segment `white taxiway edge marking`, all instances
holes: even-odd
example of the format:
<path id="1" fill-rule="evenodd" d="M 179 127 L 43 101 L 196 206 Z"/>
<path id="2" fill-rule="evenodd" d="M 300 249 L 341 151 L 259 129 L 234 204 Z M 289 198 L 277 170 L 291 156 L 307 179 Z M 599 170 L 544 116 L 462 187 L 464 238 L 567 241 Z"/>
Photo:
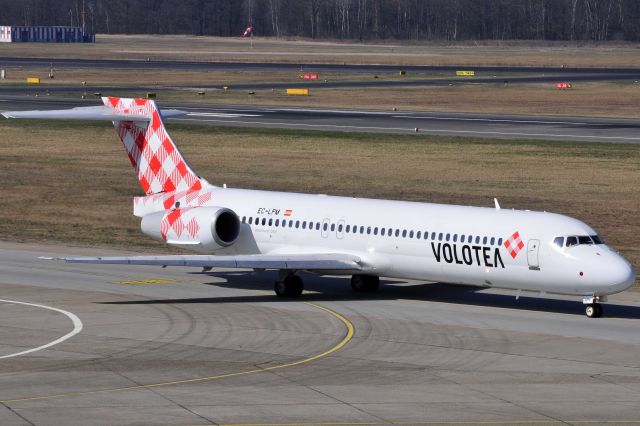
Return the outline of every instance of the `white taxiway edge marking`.
<path id="1" fill-rule="evenodd" d="M 10 358 L 27 354 L 42 350 L 58 344 L 68 339 L 81 332 L 83 328 L 83 323 L 76 315 L 70 312 L 60 309 L 43 305 L 9 300 L 0 299 L 0 302 L 3 302 L 11 304 L 17 304 L 50 310 L 64 314 L 73 322 L 74 328 L 72 331 L 57 339 L 44 345 L 31 349 L 20 352 L 2 356 L 0 356 L 0 359 Z"/>
<path id="2" fill-rule="evenodd" d="M 604 136 L 581 135 L 563 134 L 529 133 L 513 132 L 450 130 L 432 129 L 420 129 L 418 133 L 423 134 L 452 133 L 456 134 L 514 136 L 531 137 L 547 137 L 589 139 L 598 140 L 616 140 L 639 141 L 640 137 Z M 230 123 L 244 124 L 277 125 L 296 127 L 324 128 L 347 129 L 370 130 L 381 130 L 398 131 L 415 132 L 414 128 L 377 127 L 369 126 L 334 125 L 312 124 L 263 121 L 244 121 L 208 119 L 210 120 L 182 118 L 172 118 L 172 120 L 181 121 L 190 121 Z"/>
<path id="3" fill-rule="evenodd" d="M 393 118 L 414 119 L 427 119 L 431 120 L 454 121 L 484 122 L 508 123 L 527 124 L 554 124 L 595 126 L 601 123 L 576 122 L 566 121 L 555 121 L 533 120 L 507 119 L 476 118 L 460 117 L 443 117 L 431 116 L 409 115 L 394 115 Z"/>
<path id="4" fill-rule="evenodd" d="M 232 113 L 226 113 L 204 112 L 198 112 L 196 113 L 192 112 L 187 114 L 189 116 L 215 117 L 224 118 L 231 118 L 254 117 L 260 117 L 263 115 L 258 114 L 254 114 Z"/>
<path id="5" fill-rule="evenodd" d="M 582 135 L 563 134 L 543 133 L 506 132 L 490 131 L 474 131 L 439 129 L 422 129 L 419 131 L 423 133 L 432 132 L 443 133 L 466 134 L 509 136 L 522 136 L 539 137 L 578 138 L 598 140 L 619 140 L 636 141 L 640 140 L 639 137 L 606 136 Z"/>
<path id="6" fill-rule="evenodd" d="M 371 130 L 387 130 L 410 131 L 414 131 L 414 129 L 404 128 L 361 126 L 337 125 L 308 124 L 300 123 L 273 122 L 267 121 L 245 121 L 223 120 L 210 119 L 210 120 L 182 118 L 172 118 L 172 120 L 181 121 L 217 122 L 224 123 L 250 124 L 271 125 L 277 125 L 297 127 L 316 127 L 339 128 Z"/>

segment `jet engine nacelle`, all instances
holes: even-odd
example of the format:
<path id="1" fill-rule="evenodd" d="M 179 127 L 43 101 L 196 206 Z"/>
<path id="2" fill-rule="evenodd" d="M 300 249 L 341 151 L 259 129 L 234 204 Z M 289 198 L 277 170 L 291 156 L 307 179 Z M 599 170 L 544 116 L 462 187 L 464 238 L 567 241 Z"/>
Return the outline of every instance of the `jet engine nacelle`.
<path id="1" fill-rule="evenodd" d="M 142 232 L 154 239 L 172 244 L 187 246 L 192 249 L 199 249 L 203 251 L 213 251 L 228 247 L 237 241 L 240 231 L 240 221 L 237 215 L 230 209 L 218 207 L 195 207 L 193 208 L 179 208 L 167 211 L 148 214 L 143 217 L 141 223 Z"/>

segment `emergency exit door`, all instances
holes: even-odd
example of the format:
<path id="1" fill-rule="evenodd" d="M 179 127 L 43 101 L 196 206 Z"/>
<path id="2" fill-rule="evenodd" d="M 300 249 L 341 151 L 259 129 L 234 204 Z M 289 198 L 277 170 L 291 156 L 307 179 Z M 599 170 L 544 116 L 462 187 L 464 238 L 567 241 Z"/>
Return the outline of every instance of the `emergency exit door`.
<path id="1" fill-rule="evenodd" d="M 536 239 L 528 240 L 527 257 L 529 268 L 535 270 L 539 270 L 539 249 L 540 241 Z"/>

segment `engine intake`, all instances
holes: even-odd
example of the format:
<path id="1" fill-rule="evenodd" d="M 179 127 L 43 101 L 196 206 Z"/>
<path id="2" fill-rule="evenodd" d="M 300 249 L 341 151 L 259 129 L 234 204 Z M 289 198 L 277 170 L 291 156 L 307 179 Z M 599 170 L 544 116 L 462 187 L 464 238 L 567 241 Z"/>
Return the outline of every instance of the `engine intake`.
<path id="1" fill-rule="evenodd" d="M 193 248 L 197 247 L 204 251 L 213 251 L 233 245 L 238 239 L 240 232 L 240 221 L 237 215 L 230 209 L 218 207 L 197 207 L 191 208 L 176 209 L 148 214 L 143 217 L 141 223 L 141 228 L 144 233 L 154 239 L 177 245 L 187 245 Z"/>
<path id="2" fill-rule="evenodd" d="M 240 230 L 240 222 L 238 216 L 232 211 L 228 209 L 220 209 L 212 222 L 212 234 L 220 246 L 226 247 L 232 245 L 238 238 Z"/>

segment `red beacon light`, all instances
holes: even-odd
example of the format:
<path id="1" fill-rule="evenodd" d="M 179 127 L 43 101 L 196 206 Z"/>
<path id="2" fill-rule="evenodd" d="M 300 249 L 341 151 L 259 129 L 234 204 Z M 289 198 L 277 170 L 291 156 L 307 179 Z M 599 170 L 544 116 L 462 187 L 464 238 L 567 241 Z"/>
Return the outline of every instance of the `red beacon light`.
<path id="1" fill-rule="evenodd" d="M 561 82 L 555 84 L 555 87 L 560 90 L 571 89 L 572 87 L 573 86 L 569 83 Z"/>

